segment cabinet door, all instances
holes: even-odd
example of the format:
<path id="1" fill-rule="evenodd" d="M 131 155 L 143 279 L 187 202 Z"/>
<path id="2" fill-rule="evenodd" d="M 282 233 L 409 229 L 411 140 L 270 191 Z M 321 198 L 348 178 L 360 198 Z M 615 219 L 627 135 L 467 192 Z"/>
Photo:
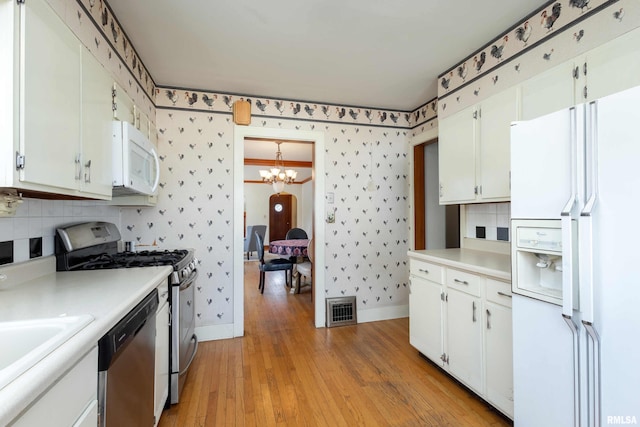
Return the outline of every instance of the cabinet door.
<path id="1" fill-rule="evenodd" d="M 475 200 L 475 146 L 476 112 L 475 107 L 470 107 L 442 120 L 439 124 L 439 150 L 440 204 L 451 204 Z"/>
<path id="2" fill-rule="evenodd" d="M 450 373 L 478 393 L 482 393 L 482 368 L 483 364 L 482 345 L 482 333 L 481 324 L 482 320 L 480 299 L 454 289 L 448 289 L 447 318 L 447 354 Z"/>
<path id="3" fill-rule="evenodd" d="M 110 199 L 112 191 L 112 105 L 112 80 L 109 74 L 87 49 L 83 49 L 82 54 L 82 140 L 82 162 L 83 174 L 81 182 L 81 190 L 94 195 L 103 196 Z"/>
<path id="4" fill-rule="evenodd" d="M 93 400 L 88 406 L 83 413 L 73 425 L 73 427 L 95 427 L 98 422 L 98 404 L 97 400 Z"/>
<path id="5" fill-rule="evenodd" d="M 518 98 L 516 88 L 511 88 L 487 99 L 481 104 L 479 139 L 477 150 L 479 177 L 478 175 L 477 183 L 482 200 L 491 201 L 504 201 L 510 199 L 510 130 L 511 122 L 517 119 Z"/>
<path id="6" fill-rule="evenodd" d="M 168 397 L 169 379 L 169 304 L 165 303 L 162 309 L 159 310 L 156 317 L 156 340 L 155 363 L 154 409 L 155 421 L 158 423 Z"/>
<path id="7" fill-rule="evenodd" d="M 134 102 L 118 84 L 114 83 L 115 97 L 114 101 L 115 107 L 113 111 L 113 116 L 115 120 L 126 121 L 135 125 L 136 121 L 135 114 Z"/>
<path id="8" fill-rule="evenodd" d="M 441 297 L 442 293 L 442 289 L 441 285 L 435 283 L 412 275 L 410 279 L 409 312 L 410 343 L 419 351 L 440 366 L 444 365 L 441 358 L 443 352 L 443 318 L 442 301 Z"/>
<path id="9" fill-rule="evenodd" d="M 20 44 L 21 63 L 20 68 L 23 79 L 21 83 L 21 95 L 20 151 L 25 157 L 25 167 L 20 173 L 20 181 L 70 189 L 78 189 L 81 171 L 79 166 L 80 132 L 80 55 L 81 45 L 71 31 L 44 1 L 29 1 L 22 4 L 23 23 Z"/>
<path id="10" fill-rule="evenodd" d="M 490 303 L 486 303 L 484 316 L 485 338 L 485 362 L 486 384 L 486 399 L 513 418 L 513 374 L 512 321 L 510 308 Z"/>
<path id="11" fill-rule="evenodd" d="M 521 86 L 521 120 L 528 120 L 570 107 L 575 104 L 575 94 L 577 81 L 574 77 L 574 71 L 576 66 L 574 60 L 570 60 L 546 71 L 524 82 Z"/>
<path id="12" fill-rule="evenodd" d="M 92 405 L 97 402 L 98 358 L 98 350 L 97 345 L 70 369 L 65 373 L 18 417 L 9 424 L 14 427 L 31 427 L 36 426 L 59 427 L 66 427 L 76 425 L 97 425 L 97 411 L 92 410 Z"/>
<path id="13" fill-rule="evenodd" d="M 619 37 L 588 52 L 586 56 L 587 72 L 586 76 L 587 84 L 587 94 L 586 101 L 594 100 L 633 87 L 640 85 L 640 29 L 636 29 Z"/>

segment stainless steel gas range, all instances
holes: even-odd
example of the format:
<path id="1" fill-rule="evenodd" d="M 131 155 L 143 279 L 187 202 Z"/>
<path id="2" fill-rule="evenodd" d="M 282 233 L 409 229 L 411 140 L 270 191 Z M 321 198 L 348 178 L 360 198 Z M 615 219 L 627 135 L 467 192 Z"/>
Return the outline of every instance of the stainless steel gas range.
<path id="1" fill-rule="evenodd" d="M 58 228 L 55 241 L 55 249 L 58 271 L 106 269 L 169 265 L 173 267 L 173 272 L 168 279 L 171 289 L 169 302 L 171 307 L 170 346 L 170 386 L 169 401 L 173 404 L 177 403 L 187 375 L 188 369 L 196 354 L 198 345 L 197 337 L 194 331 L 195 327 L 194 294 L 195 282 L 198 275 L 197 262 L 192 249 L 160 251 L 118 252 L 118 243 L 121 239 L 120 232 L 114 224 L 106 222 L 89 222 L 70 225 Z"/>

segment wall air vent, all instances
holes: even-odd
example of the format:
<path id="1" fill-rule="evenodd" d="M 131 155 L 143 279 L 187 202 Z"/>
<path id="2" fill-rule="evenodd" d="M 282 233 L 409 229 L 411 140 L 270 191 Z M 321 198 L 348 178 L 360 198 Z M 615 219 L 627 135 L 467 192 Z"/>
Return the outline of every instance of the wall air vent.
<path id="1" fill-rule="evenodd" d="M 347 297 L 326 298 L 326 327 L 332 327 L 357 324 L 356 296 L 351 296 Z"/>

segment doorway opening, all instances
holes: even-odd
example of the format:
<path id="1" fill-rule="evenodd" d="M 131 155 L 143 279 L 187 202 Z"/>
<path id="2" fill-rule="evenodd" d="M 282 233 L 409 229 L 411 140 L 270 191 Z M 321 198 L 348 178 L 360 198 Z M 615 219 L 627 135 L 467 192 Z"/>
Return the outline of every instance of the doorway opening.
<path id="1" fill-rule="evenodd" d="M 244 139 L 287 140 L 309 143 L 313 143 L 312 172 L 310 202 L 310 212 L 315 248 L 321 248 L 315 251 L 315 264 L 324 266 L 325 229 L 323 216 L 325 187 L 324 180 L 324 133 L 316 131 L 303 131 L 282 129 L 258 128 L 243 126 L 234 126 L 234 226 L 234 317 L 234 336 L 244 336 L 244 258 L 243 253 L 245 197 L 244 154 Z M 324 303 L 324 268 L 314 268 L 313 291 L 314 296 L 313 313 L 315 327 L 324 327 L 325 310 Z M 269 164 L 274 164 L 272 159 Z"/>
<path id="2" fill-rule="evenodd" d="M 414 218 L 414 250 L 431 249 L 460 248 L 460 205 L 439 205 L 438 139 L 434 138 L 417 144 L 413 148 Z"/>

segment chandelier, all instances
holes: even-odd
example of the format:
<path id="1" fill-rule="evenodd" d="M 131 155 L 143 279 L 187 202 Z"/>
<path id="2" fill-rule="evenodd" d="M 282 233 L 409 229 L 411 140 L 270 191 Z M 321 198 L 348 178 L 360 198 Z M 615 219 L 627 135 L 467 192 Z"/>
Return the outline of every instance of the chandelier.
<path id="1" fill-rule="evenodd" d="M 297 175 L 297 171 L 290 169 L 285 169 L 284 163 L 280 147 L 281 142 L 276 141 L 277 146 L 278 145 L 274 167 L 269 170 L 260 170 L 259 172 L 263 182 L 272 184 L 275 193 L 282 193 L 285 184 L 290 184 L 294 182 Z"/>

